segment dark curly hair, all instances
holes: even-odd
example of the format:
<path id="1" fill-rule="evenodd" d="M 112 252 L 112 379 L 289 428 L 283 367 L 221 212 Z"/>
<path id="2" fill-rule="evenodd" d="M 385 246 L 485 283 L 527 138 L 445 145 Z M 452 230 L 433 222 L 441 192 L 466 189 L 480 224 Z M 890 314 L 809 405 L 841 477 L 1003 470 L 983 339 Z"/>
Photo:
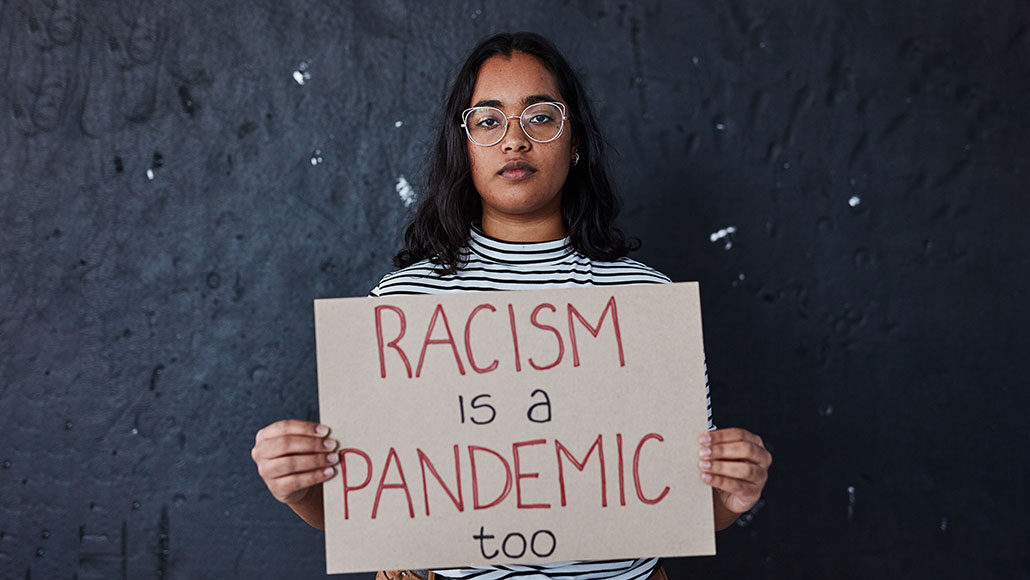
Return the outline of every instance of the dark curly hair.
<path id="1" fill-rule="evenodd" d="M 609 261 L 622 257 L 641 245 L 637 239 L 627 239 L 615 223 L 620 204 L 607 173 L 605 145 L 584 88 L 578 76 L 556 47 L 541 35 L 528 32 L 494 34 L 480 41 L 467 58 L 452 86 L 442 114 L 434 147 L 430 156 L 425 194 L 405 233 L 404 247 L 394 258 L 394 265 L 404 268 L 424 259 L 432 260 L 443 274 L 453 274 L 459 266 L 461 248 L 468 244 L 470 223 L 481 218 L 481 200 L 472 180 L 466 134 L 458 122 L 461 112 L 468 107 L 482 63 L 497 55 L 510 56 L 517 51 L 537 57 L 556 78 L 559 90 L 568 107 L 572 135 L 578 138 L 580 160 L 570 171 L 563 188 L 561 205 L 565 228 L 575 250 L 590 258 Z"/>

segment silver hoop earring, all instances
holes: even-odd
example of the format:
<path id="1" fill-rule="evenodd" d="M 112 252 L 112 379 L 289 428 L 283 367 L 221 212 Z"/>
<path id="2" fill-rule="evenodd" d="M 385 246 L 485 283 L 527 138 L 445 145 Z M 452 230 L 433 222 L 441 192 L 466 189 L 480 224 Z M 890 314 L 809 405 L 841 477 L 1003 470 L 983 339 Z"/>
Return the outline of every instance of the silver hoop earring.
<path id="1" fill-rule="evenodd" d="M 579 155 L 578 151 L 576 151 L 571 161 L 571 166 L 574 167 L 577 165 L 580 159 L 580 155 Z"/>

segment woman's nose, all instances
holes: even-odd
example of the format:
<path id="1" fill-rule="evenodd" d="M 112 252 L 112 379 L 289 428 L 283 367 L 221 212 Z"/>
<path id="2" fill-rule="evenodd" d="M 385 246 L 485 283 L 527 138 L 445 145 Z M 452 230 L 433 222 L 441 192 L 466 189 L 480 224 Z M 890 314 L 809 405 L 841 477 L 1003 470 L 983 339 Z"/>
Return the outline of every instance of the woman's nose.
<path id="1" fill-rule="evenodd" d="M 509 116 L 506 120 L 508 126 L 504 136 L 501 142 L 502 151 L 519 150 L 529 150 L 531 142 L 523 130 L 521 125 L 519 116 Z"/>

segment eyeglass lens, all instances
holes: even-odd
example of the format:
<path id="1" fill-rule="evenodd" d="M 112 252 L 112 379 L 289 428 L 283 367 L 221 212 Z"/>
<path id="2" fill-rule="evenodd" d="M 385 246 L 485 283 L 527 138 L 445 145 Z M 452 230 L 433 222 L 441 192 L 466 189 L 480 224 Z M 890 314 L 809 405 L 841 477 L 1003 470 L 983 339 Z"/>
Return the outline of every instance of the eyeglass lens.
<path id="1" fill-rule="evenodd" d="M 563 122 L 561 109 L 554 104 L 546 103 L 539 103 L 530 106 L 522 113 L 520 121 L 522 127 L 530 138 L 539 142 L 546 142 L 555 139 L 561 130 Z M 481 145 L 492 145 L 498 143 L 503 137 L 507 123 L 507 119 L 503 112 L 493 107 L 476 107 L 471 110 L 466 121 L 466 128 L 471 139 Z"/>

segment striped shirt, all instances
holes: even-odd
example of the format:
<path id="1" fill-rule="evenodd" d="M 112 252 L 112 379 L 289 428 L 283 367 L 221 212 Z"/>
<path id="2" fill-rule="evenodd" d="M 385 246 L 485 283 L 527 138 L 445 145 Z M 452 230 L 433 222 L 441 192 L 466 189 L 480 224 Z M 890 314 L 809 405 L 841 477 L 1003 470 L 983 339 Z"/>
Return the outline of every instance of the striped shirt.
<path id="1" fill-rule="evenodd" d="M 626 257 L 613 261 L 592 260 L 574 249 L 569 238 L 544 242 L 516 243 L 499 240 L 489 237 L 473 224 L 468 245 L 460 252 L 461 262 L 456 274 L 441 275 L 428 259 L 386 275 L 371 292 L 372 297 L 411 294 L 432 294 L 473 291 L 523 290 L 633 284 L 671 283 L 670 277 L 639 262 Z M 603 580 L 642 580 L 649 577 L 660 565 L 657 557 L 606 561 L 578 561 L 528 565 L 513 564 L 459 569 L 435 570 L 437 575 L 448 578 L 474 578 L 478 580 L 495 580 L 515 578 L 522 580 L 580 579 Z M 708 402 L 709 429 L 713 429 L 710 396 Z"/>

